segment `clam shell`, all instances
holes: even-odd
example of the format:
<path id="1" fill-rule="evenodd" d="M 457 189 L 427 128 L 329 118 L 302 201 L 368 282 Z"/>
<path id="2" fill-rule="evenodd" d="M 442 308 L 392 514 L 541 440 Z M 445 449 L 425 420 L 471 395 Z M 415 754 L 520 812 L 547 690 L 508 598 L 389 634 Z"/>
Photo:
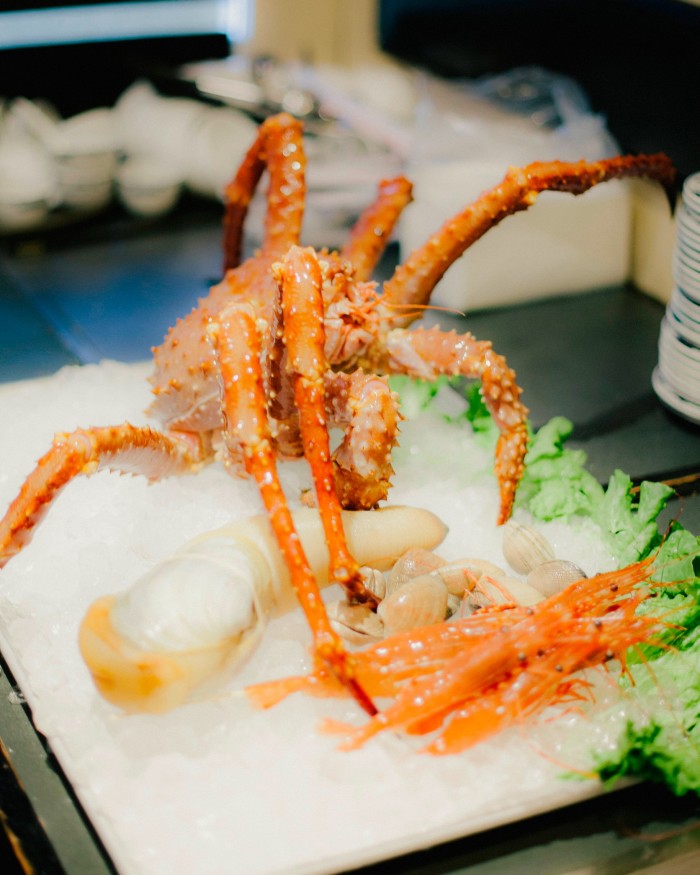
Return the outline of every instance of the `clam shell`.
<path id="1" fill-rule="evenodd" d="M 366 589 L 375 595 L 379 600 L 384 599 L 387 593 L 387 577 L 382 571 L 363 565 L 360 569 Z"/>
<path id="2" fill-rule="evenodd" d="M 571 561 L 555 559 L 543 563 L 532 570 L 527 577 L 528 584 L 547 597 L 558 594 L 570 584 L 587 576 L 581 568 Z"/>
<path id="3" fill-rule="evenodd" d="M 444 621 L 448 610 L 448 592 L 444 584 L 432 575 L 423 575 L 407 581 L 404 585 L 384 599 L 377 608 L 377 613 L 383 622 L 386 636 L 408 629 Z"/>
<path id="4" fill-rule="evenodd" d="M 382 639 L 384 632 L 382 620 L 367 606 L 360 604 L 350 604 L 342 599 L 329 605 L 328 610 L 329 619 L 334 629 L 347 641 L 358 644 L 366 644 L 369 639 Z"/>
<path id="5" fill-rule="evenodd" d="M 446 560 L 429 550 L 422 548 L 414 548 L 404 553 L 395 563 L 388 576 L 386 590 L 386 597 L 403 586 L 407 581 L 429 573 L 446 564 Z"/>
<path id="6" fill-rule="evenodd" d="M 504 558 L 515 572 L 521 574 L 527 574 L 539 565 L 555 558 L 554 550 L 545 537 L 537 530 L 529 526 L 521 524 L 512 520 L 503 526 L 503 541 L 502 546 Z"/>
<path id="7" fill-rule="evenodd" d="M 181 651 L 215 646 L 228 639 L 239 638 L 263 628 L 269 605 L 269 570 L 261 554 L 254 547 L 223 537 L 212 537 L 195 544 L 187 545 L 172 556 L 152 568 L 130 587 L 115 598 L 110 614 L 112 626 L 126 640 L 146 651 L 161 652 Z"/>

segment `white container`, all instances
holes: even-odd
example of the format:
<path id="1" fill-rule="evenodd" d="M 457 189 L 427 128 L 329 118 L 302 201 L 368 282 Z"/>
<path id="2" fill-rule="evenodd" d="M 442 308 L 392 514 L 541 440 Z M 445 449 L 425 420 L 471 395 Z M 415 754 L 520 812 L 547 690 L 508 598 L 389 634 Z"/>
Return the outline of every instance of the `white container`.
<path id="1" fill-rule="evenodd" d="M 55 124 L 47 138 L 50 149 L 56 155 L 71 155 L 104 152 L 116 152 L 120 146 L 116 120 L 112 110 L 105 107 L 98 107 L 78 114 Z"/>
<path id="2" fill-rule="evenodd" d="M 461 310 L 482 309 L 588 290 L 624 282 L 629 278 L 631 259 L 631 195 L 625 181 L 615 180 L 600 185 L 579 196 L 558 192 L 543 192 L 528 210 L 507 217 L 472 245 L 448 271 L 437 286 L 432 298 L 433 303 Z M 413 172 L 414 203 L 407 208 L 401 220 L 399 234 L 402 261 L 441 227 L 444 222 L 501 181 L 507 169 L 501 163 L 449 162 L 425 166 Z"/>
<path id="3" fill-rule="evenodd" d="M 193 128 L 189 137 L 186 159 L 184 163 L 184 173 L 188 187 L 199 194 L 222 198 L 225 187 L 234 176 L 238 167 L 257 135 L 257 125 L 237 110 L 225 107 L 219 108 L 205 107 Z"/>
<path id="4" fill-rule="evenodd" d="M 117 101 L 114 109 L 117 127 L 124 151 L 128 154 L 147 154 L 156 156 L 170 166 L 175 166 L 182 174 L 186 173 L 195 130 L 208 107 L 198 101 L 183 97 L 162 97 L 146 82 L 137 82 L 124 92 Z"/>
<path id="5" fill-rule="evenodd" d="M 97 210 L 111 202 L 113 178 L 116 169 L 119 140 L 114 114 L 109 108 L 98 107 L 71 117 L 55 125 L 48 143 L 54 158 L 63 204 L 68 207 L 80 210 Z"/>
<path id="6" fill-rule="evenodd" d="M 11 133 L 0 137 L 0 231 L 17 231 L 40 226 L 57 201 L 58 193 L 55 171 L 50 157 L 43 147 L 25 134 Z"/>
<path id="7" fill-rule="evenodd" d="M 178 169 L 171 167 L 152 156 L 132 156 L 122 163 L 117 172 L 117 185 L 119 198 L 127 209 L 135 215 L 152 216 L 164 214 L 173 208 L 180 195 L 182 184 L 182 178 Z"/>
<path id="8" fill-rule="evenodd" d="M 113 151 L 96 151 L 94 152 L 84 152 L 66 153 L 55 156 L 55 160 L 58 176 L 62 184 L 80 183 L 104 180 L 113 176 L 117 165 L 117 154 Z"/>
<path id="9" fill-rule="evenodd" d="M 46 220 L 50 209 L 50 202 L 44 198 L 39 198 L 32 200 L 27 200 L 22 193 L 10 192 L 0 189 L 0 231 L 16 231 L 27 230 L 38 227 Z"/>
<path id="10" fill-rule="evenodd" d="M 55 125 L 53 131 L 48 139 L 48 145 L 56 163 L 59 178 L 62 185 L 97 183 L 102 182 L 113 175 L 116 168 L 119 139 L 113 112 L 106 108 L 96 108 L 74 116 Z"/>
<path id="11" fill-rule="evenodd" d="M 105 179 L 89 179 L 84 181 L 80 179 L 68 182 L 62 183 L 61 188 L 62 203 L 67 207 L 78 210 L 92 211 L 101 209 L 111 202 L 112 194 L 113 180 L 111 176 Z"/>

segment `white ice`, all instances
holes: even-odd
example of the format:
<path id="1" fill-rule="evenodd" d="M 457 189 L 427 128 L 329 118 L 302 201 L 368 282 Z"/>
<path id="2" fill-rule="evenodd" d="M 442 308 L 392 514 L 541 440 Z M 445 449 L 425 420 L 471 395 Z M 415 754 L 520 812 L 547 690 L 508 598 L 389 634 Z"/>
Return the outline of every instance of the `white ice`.
<path id="1" fill-rule="evenodd" d="M 464 755 L 436 758 L 417 753 L 413 744 L 394 736 L 380 737 L 353 753 L 338 752 L 336 738 L 318 732 L 319 721 L 328 716 L 356 722 L 364 719 L 353 702 L 292 697 L 266 713 L 253 710 L 240 690 L 245 683 L 308 669 L 309 632 L 298 611 L 272 623 L 257 653 L 221 696 L 162 716 L 124 716 L 99 698 L 78 653 L 77 627 L 88 605 L 98 596 L 122 589 L 194 535 L 263 510 L 252 483 L 231 477 L 216 463 L 199 474 L 149 485 L 142 479 L 102 473 L 72 482 L 58 499 L 28 547 L 0 572 L 0 645 L 33 710 L 37 726 L 44 732 L 122 875 L 171 875 L 173 871 L 202 875 L 233 871 L 253 875 L 328 872 L 390 856 L 554 807 L 599 792 L 596 783 L 561 781 L 563 767 L 542 754 L 561 748 L 562 736 L 577 732 L 575 717 L 527 734 L 519 727 Z M 391 501 L 428 507 L 442 517 L 451 530 L 440 551 L 448 558 L 478 556 L 503 564 L 496 518 L 498 500 L 489 454 L 474 443 L 469 428 L 446 424 L 439 415 L 426 414 L 403 425 Z M 142 421 L 149 398 L 146 365 L 107 364 L 65 369 L 52 377 L 0 388 L 4 427 L 0 436 L 0 508 L 7 505 L 57 429 Z M 542 526 L 561 557 L 573 559 L 589 573 L 610 563 L 591 527 Z M 292 502 L 310 482 L 305 462 L 283 465 L 282 478 Z"/>

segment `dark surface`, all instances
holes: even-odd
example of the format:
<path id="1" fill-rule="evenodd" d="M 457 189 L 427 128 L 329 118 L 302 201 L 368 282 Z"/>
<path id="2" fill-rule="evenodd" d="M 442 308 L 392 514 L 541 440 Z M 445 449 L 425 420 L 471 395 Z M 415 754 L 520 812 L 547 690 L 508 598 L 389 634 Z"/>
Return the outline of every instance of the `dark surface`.
<path id="1" fill-rule="evenodd" d="M 0 254 L 0 380 L 7 381 L 50 373 L 62 365 L 108 357 L 129 361 L 144 360 L 176 317 L 187 312 L 220 272 L 220 230 L 218 209 L 198 204 L 165 220 L 135 225 L 109 215 L 65 234 L 6 242 Z M 536 427 L 554 415 L 566 415 L 576 424 L 572 444 L 588 451 L 590 468 L 603 483 L 617 466 L 636 478 L 700 471 L 700 429 L 665 410 L 651 390 L 650 375 L 657 359 L 657 338 L 664 307 L 628 288 L 621 287 L 473 314 L 468 319 L 440 314 L 439 322 L 490 339 L 517 371 Z M 599 875 L 648 871 L 681 873 L 700 870 L 696 800 L 676 800 L 661 788 L 646 785 L 369 868 L 367 873 L 470 873 L 488 875 L 541 871 L 550 875 L 584 870 Z M 38 823 L 25 814 L 12 826 L 28 850 L 39 848 L 37 870 L 48 875 L 98 871 L 74 860 L 99 853 L 55 762 L 38 742 L 25 709 L 6 705 L 7 695 L 0 690 L 0 736 L 18 738 L 6 755 L 13 768 L 0 768 L 0 799 L 28 792 L 32 803 L 20 810 L 38 812 L 53 846 L 60 848 L 77 832 L 84 849 L 57 862 L 36 837 Z M 692 493 L 683 500 L 683 524 L 700 531 L 700 498 Z M 57 808 L 66 808 L 58 824 L 50 821 Z M 390 254 L 381 272 L 389 271 L 395 252 Z M 675 516 L 681 507 L 677 501 L 670 511 Z M 681 868 L 688 856 L 694 868 Z"/>

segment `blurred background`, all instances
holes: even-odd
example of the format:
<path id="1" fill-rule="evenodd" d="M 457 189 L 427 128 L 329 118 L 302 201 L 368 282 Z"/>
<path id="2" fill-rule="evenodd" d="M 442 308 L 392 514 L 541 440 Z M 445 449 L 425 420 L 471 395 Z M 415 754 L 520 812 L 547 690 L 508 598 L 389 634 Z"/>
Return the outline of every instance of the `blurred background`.
<path id="1" fill-rule="evenodd" d="M 657 149 L 660 136 L 682 170 L 696 169 L 697 120 L 689 117 L 687 102 L 698 92 L 697 48 L 700 31 L 700 9 L 694 0 L 351 0 L 129 0 L 107 3 L 91 0 L 11 0 L 2 4 L 0 39 L 3 95 L 51 100 L 64 116 L 113 101 L 137 78 L 145 75 L 172 90 L 182 90 L 177 68 L 188 61 L 242 54 L 270 56 L 282 61 L 349 66 L 369 65 L 389 56 L 448 77 L 476 77 L 534 63 L 574 77 L 586 91 L 595 110 L 605 114 L 611 128 L 627 150 Z"/>
<path id="2" fill-rule="evenodd" d="M 63 120 L 97 107 L 114 107 L 135 82 L 148 83 L 159 96 L 190 97 L 213 106 L 236 106 L 254 121 L 280 105 L 317 122 L 319 107 L 406 160 L 426 145 L 415 135 L 425 93 L 418 72 L 437 76 L 442 84 L 477 80 L 517 69 L 534 67 L 572 78 L 593 115 L 599 115 L 622 151 L 668 151 L 684 177 L 698 167 L 698 125 L 693 108 L 698 86 L 697 47 L 700 34 L 700 8 L 696 0 L 352 0 L 126 0 L 104 3 L 99 0 L 9 0 L 0 9 L 0 74 L 3 120 L 0 135 L 19 129 L 47 142 L 51 132 L 47 121 Z M 0 148 L 0 231 L 11 232 L 22 220 L 7 216 L 1 202 L 20 197 L 4 183 Z M 125 147 L 142 146 L 148 138 L 143 130 L 136 134 L 132 131 L 119 130 L 113 140 L 122 160 Z M 80 132 L 54 133 L 53 154 L 73 148 Z M 503 89 L 511 89 L 509 109 L 527 110 L 526 81 L 515 103 L 511 81 L 496 95 L 503 105 Z M 52 210 L 62 198 L 70 204 L 81 195 L 53 192 Z M 190 187 L 206 191 L 221 184 L 219 178 Z M 84 137 L 100 137 L 85 123 Z"/>
<path id="3" fill-rule="evenodd" d="M 660 126 L 681 169 L 695 169 L 690 120 L 684 111 L 698 84 L 697 57 L 700 11 L 695 0 L 351 0 L 125 0 L 108 3 L 92 0 L 11 0 L 2 4 L 0 35 L 3 96 L 50 99 L 64 115 L 113 102 L 135 78 L 146 75 L 175 90 L 179 66 L 187 61 L 239 54 L 272 56 L 280 61 L 358 66 L 391 56 L 449 77 L 474 77 L 534 63 L 573 76 L 588 93 L 595 111 L 606 113 L 610 126 L 626 148 L 644 150 L 657 145 L 650 141 Z"/>
<path id="4" fill-rule="evenodd" d="M 29 239 L 54 242 L 66 228 L 72 237 L 116 218 L 154 219 L 184 208 L 194 216 L 218 208 L 223 188 L 264 116 L 284 108 L 305 119 L 311 162 L 306 243 L 337 246 L 362 206 L 372 197 L 376 180 L 403 170 L 412 176 L 425 220 L 403 225 L 404 245 L 412 246 L 454 207 L 436 194 L 446 173 L 460 180 L 461 204 L 498 179 L 504 167 L 541 158 L 592 159 L 621 151 L 669 153 L 683 178 L 699 166 L 696 107 L 700 5 L 694 0 L 294 0 L 10 0 L 0 10 L 0 247 L 15 253 Z M 672 232 L 664 206 L 643 194 L 636 206 L 643 241 L 631 252 L 627 212 L 616 199 L 606 209 L 613 235 L 600 272 L 581 272 L 575 290 L 628 279 L 665 301 L 673 286 L 667 264 Z M 492 301 L 490 283 L 471 291 L 466 302 L 471 308 L 548 294 L 561 291 L 561 278 L 544 268 L 505 298 Z M 446 304 L 461 301 L 464 279 L 453 279 L 453 288 L 443 290 Z M 627 262 L 619 264 L 620 234 Z M 580 227 L 592 225 L 582 210 Z"/>

